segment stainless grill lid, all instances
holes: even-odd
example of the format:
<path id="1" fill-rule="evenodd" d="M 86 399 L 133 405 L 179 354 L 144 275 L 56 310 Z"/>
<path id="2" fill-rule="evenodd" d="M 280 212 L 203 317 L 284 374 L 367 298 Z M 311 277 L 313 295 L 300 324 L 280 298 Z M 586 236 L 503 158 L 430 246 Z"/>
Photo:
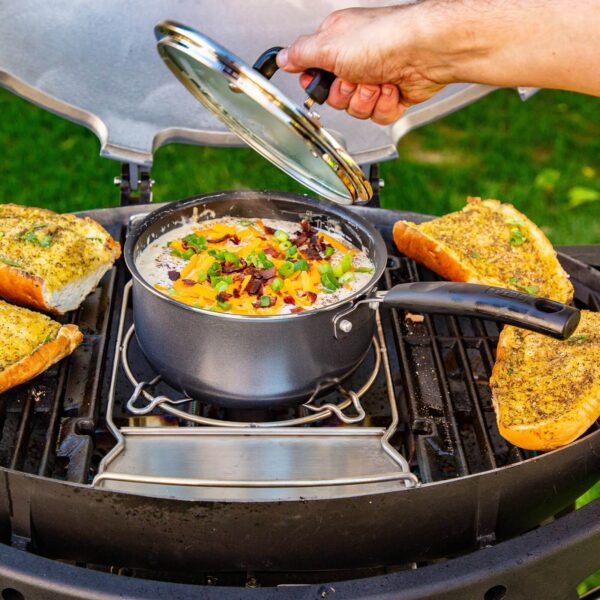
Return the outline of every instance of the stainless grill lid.
<path id="1" fill-rule="evenodd" d="M 338 141 L 321 126 L 319 117 L 307 107 L 302 107 L 287 97 L 260 72 L 214 41 L 199 32 L 178 23 L 166 21 L 156 27 L 159 53 L 169 68 L 193 95 L 249 145 L 285 172 L 324 198 L 342 204 L 363 203 L 372 197 L 371 186 L 358 165 Z"/>

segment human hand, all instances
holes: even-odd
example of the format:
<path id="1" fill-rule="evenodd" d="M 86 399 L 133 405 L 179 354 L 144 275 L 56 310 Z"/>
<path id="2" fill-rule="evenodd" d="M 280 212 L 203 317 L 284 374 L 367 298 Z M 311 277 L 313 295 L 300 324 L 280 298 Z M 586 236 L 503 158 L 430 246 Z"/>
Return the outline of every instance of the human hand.
<path id="1" fill-rule="evenodd" d="M 331 88 L 327 103 L 334 108 L 348 111 L 350 115 L 362 119 L 370 119 L 379 124 L 389 124 L 399 119 L 408 107 L 428 99 L 446 85 L 442 71 L 426 68 L 428 51 L 416 48 L 414 32 L 419 28 L 413 17 L 412 6 L 367 9 L 353 8 L 334 12 L 327 17 L 314 34 L 299 37 L 290 47 L 281 51 L 277 58 L 277 64 L 287 72 L 302 72 L 311 67 L 331 71 L 337 76 Z M 300 78 L 301 86 L 306 87 L 311 80 L 310 75 L 304 74 Z"/>

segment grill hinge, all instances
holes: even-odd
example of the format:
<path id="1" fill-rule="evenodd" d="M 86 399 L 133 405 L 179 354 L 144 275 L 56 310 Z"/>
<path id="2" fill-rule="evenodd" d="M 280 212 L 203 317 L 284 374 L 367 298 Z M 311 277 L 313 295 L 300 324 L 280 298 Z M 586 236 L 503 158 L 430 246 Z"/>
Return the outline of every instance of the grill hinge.
<path id="1" fill-rule="evenodd" d="M 123 206 L 145 204 L 152 202 L 152 189 L 154 182 L 150 176 L 150 168 L 141 166 L 135 163 L 121 163 L 121 175 L 114 178 L 114 182 L 120 189 L 120 205 Z"/>

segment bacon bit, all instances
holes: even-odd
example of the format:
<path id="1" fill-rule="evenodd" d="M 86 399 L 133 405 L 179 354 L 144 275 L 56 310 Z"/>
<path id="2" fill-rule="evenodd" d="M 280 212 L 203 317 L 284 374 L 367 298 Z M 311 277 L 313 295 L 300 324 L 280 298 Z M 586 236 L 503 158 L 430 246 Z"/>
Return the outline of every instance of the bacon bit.
<path id="1" fill-rule="evenodd" d="M 248 284 L 245 289 L 246 292 L 251 295 L 262 295 L 263 288 L 263 284 L 262 280 L 253 276 Z"/>
<path id="2" fill-rule="evenodd" d="M 292 311 L 289 312 L 296 314 L 304 311 L 304 308 L 300 307 L 296 307 L 290 310 Z"/>
<path id="3" fill-rule="evenodd" d="M 300 250 L 303 257 L 308 260 L 322 260 L 322 257 L 317 248 L 310 246 Z"/>
<path id="4" fill-rule="evenodd" d="M 297 236 L 292 240 L 291 240 L 294 245 L 299 248 L 304 245 L 307 241 L 308 240 L 308 236 L 300 232 L 297 232 Z"/>
<path id="5" fill-rule="evenodd" d="M 230 239 L 232 243 L 236 244 L 234 245 L 239 245 L 240 241 L 240 239 L 237 234 L 234 234 Z"/>
<path id="6" fill-rule="evenodd" d="M 283 298 L 283 302 L 286 304 L 295 305 L 295 301 L 293 297 L 289 295 L 285 295 Z"/>
<path id="7" fill-rule="evenodd" d="M 214 239 L 207 239 L 206 241 L 209 243 L 215 244 L 220 243 L 231 238 L 233 236 L 230 234 L 226 234 L 222 236 L 222 237 Z"/>
<path id="8" fill-rule="evenodd" d="M 187 286 L 192 286 L 196 284 L 197 282 L 191 279 L 186 279 L 188 278 L 182 280 L 182 282 Z"/>
<path id="9" fill-rule="evenodd" d="M 305 220 L 302 220 L 300 224 L 303 232 L 309 236 L 317 233 L 317 231 L 311 224 L 308 220 L 304 219 Z"/>
<path id="10" fill-rule="evenodd" d="M 169 272 L 168 270 L 168 276 L 171 281 L 176 281 L 180 278 L 180 274 L 179 271 L 174 270 L 170 270 Z"/>
<path id="11" fill-rule="evenodd" d="M 317 296 L 314 292 L 308 291 L 305 294 L 311 304 L 313 304 L 316 302 Z"/>
<path id="12" fill-rule="evenodd" d="M 255 276 L 263 280 L 267 280 L 272 279 L 275 275 L 276 271 L 275 267 L 271 267 L 273 268 L 265 269 L 261 269 L 256 271 Z"/>
<path id="13" fill-rule="evenodd" d="M 240 272 L 246 269 L 247 265 L 246 261 L 240 257 L 239 261 L 239 265 L 236 266 L 235 264 L 226 262 L 222 263 L 222 271 L 227 274 L 232 273 Z"/>
<path id="14" fill-rule="evenodd" d="M 240 297 L 240 289 L 238 288 L 234 288 L 233 291 L 233 297 L 236 298 L 236 299 Z"/>
<path id="15" fill-rule="evenodd" d="M 271 256 L 275 258 L 279 258 L 280 254 L 276 249 L 271 246 L 267 246 L 264 250 L 265 255 Z"/>
<path id="16" fill-rule="evenodd" d="M 232 296 L 233 295 L 226 292 L 221 292 L 216 296 L 216 300 L 220 302 L 225 302 L 231 298 Z"/>

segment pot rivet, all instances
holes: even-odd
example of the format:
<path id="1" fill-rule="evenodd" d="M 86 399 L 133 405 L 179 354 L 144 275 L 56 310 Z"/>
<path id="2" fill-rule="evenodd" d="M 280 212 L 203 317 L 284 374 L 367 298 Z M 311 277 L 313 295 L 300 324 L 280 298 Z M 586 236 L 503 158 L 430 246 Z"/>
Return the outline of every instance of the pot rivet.
<path id="1" fill-rule="evenodd" d="M 345 320 L 340 321 L 339 326 L 340 330 L 345 333 L 349 333 L 352 329 L 353 325 L 349 320 L 343 319 Z"/>

